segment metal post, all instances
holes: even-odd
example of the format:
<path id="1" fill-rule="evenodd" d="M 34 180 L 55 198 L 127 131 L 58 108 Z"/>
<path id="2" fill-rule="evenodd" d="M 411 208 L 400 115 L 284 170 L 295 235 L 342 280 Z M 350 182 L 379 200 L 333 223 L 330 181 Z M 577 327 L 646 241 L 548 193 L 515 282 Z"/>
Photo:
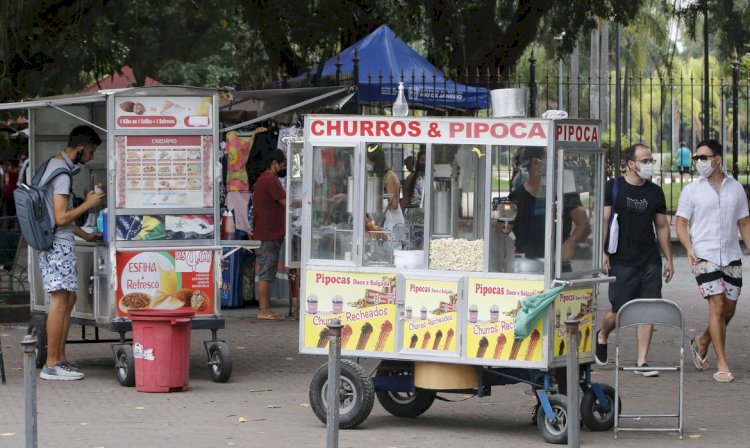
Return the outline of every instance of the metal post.
<path id="1" fill-rule="evenodd" d="M 616 23 L 615 62 L 615 143 L 614 166 L 614 177 L 621 177 L 620 167 L 622 152 L 621 144 L 622 126 L 622 108 L 621 87 L 620 64 L 620 24 Z"/>
<path id="2" fill-rule="evenodd" d="M 24 384 L 25 406 L 25 416 L 26 448 L 37 448 L 37 412 L 36 389 L 36 358 L 37 338 L 31 335 L 26 335 L 21 342 L 24 354 Z"/>
<path id="3" fill-rule="evenodd" d="M 579 402 L 579 340 L 580 336 L 579 327 L 580 320 L 574 319 L 565 321 L 568 340 L 567 371 L 567 426 L 568 442 L 567 446 L 570 448 L 579 448 L 580 444 L 579 439 L 580 425 Z"/>
<path id="4" fill-rule="evenodd" d="M 563 60 L 562 55 L 559 57 L 558 66 L 558 110 L 564 110 L 563 99 Z"/>
<path id="5" fill-rule="evenodd" d="M 336 319 L 327 326 L 329 333 L 329 352 L 328 369 L 327 392 L 326 401 L 327 405 L 326 428 L 326 444 L 327 448 L 338 448 L 339 415 L 340 395 L 341 349 L 341 333 L 342 325 L 340 320 Z"/>
<path id="6" fill-rule="evenodd" d="M 703 136 L 704 140 L 710 139 L 710 133 L 709 129 L 710 121 L 710 110 L 709 106 L 710 100 L 709 62 L 709 34 L 708 11 L 708 1 L 704 1 L 704 27 L 703 31 L 704 45 L 704 90 L 703 113 Z"/>
<path id="7" fill-rule="evenodd" d="M 532 47 L 530 58 L 529 61 L 530 62 L 529 67 L 529 117 L 536 117 L 536 97 L 537 93 L 536 78 L 535 71 L 536 73 L 535 63 L 536 65 L 536 60 L 534 56 L 534 52 Z"/>
<path id="8" fill-rule="evenodd" d="M 738 162 L 739 156 L 739 122 L 738 118 L 739 114 L 739 105 L 738 101 L 739 95 L 738 88 L 739 62 L 736 50 L 734 47 L 732 55 L 732 116 L 732 140 L 733 146 L 732 150 L 733 158 L 733 164 L 732 169 L 733 177 L 738 180 L 739 172 Z"/>

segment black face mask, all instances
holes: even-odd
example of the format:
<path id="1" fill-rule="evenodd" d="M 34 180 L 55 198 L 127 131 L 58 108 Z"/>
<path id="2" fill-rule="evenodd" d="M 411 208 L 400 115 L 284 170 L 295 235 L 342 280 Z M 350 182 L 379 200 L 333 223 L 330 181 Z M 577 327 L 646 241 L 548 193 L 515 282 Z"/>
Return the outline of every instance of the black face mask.
<path id="1" fill-rule="evenodd" d="M 287 174 L 287 169 L 285 168 L 283 168 L 277 172 L 277 176 L 280 178 L 285 178 Z"/>
<path id="2" fill-rule="evenodd" d="M 81 163 L 85 149 L 78 152 L 75 157 L 72 161 L 73 164 L 76 165 L 81 164 Z"/>

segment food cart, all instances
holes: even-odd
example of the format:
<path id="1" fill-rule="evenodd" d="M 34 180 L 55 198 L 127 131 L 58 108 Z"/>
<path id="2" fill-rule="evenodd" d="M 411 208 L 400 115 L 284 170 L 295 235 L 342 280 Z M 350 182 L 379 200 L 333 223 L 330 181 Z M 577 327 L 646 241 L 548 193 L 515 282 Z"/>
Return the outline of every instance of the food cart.
<path id="1" fill-rule="evenodd" d="M 393 117 L 307 115 L 305 120 L 303 153 L 289 159 L 290 172 L 302 171 L 302 201 L 301 218 L 302 316 L 300 320 L 299 350 L 304 354 L 328 354 L 329 323 L 340 319 L 342 352 L 340 427 L 355 427 L 369 416 L 375 395 L 386 410 L 396 416 L 416 417 L 428 409 L 439 392 L 470 392 L 480 396 L 490 395 L 491 386 L 525 382 L 537 389 L 541 408 L 537 424 L 546 441 L 561 443 L 566 439 L 566 401 L 553 380 L 555 370 L 564 370 L 567 354 L 565 320 L 575 317 L 580 321 L 581 407 L 582 420 L 593 431 L 612 427 L 614 389 L 591 383 L 590 370 L 593 358 L 597 284 L 612 280 L 600 274 L 605 155 L 601 147 L 599 122 L 587 120 L 550 120 L 533 118 Z M 366 164 L 371 152 L 426 153 L 421 200 L 404 210 L 404 222 L 383 229 L 383 180 L 368 174 Z M 514 154 L 537 147 L 538 158 L 547 160 L 542 176 L 543 194 L 535 201 L 533 214 L 543 222 L 539 236 L 543 256 L 531 257 L 518 253 L 512 224 L 521 204 L 507 200 L 511 190 Z M 566 287 L 525 339 L 514 339 L 514 318 L 524 298 L 561 285 Z M 322 421 L 326 421 L 326 364 L 314 375 L 310 388 L 311 408 Z M 574 225 L 588 230 L 573 252 L 570 262 L 562 262 L 563 242 L 572 231 L 567 214 L 572 204 L 584 218 Z M 375 358 L 381 362 L 372 376 L 352 359 Z M 347 200 L 339 202 L 330 198 L 333 184 L 346 185 Z"/>
<path id="2" fill-rule="evenodd" d="M 104 241 L 96 243 L 77 241 L 78 292 L 71 322 L 82 327 L 82 340 L 69 342 L 112 342 L 118 383 L 132 387 L 135 382 L 133 347 L 126 343 L 125 334 L 133 329 L 127 311 L 144 309 L 167 310 L 190 307 L 195 313 L 191 328 L 211 330 L 211 339 L 204 342 L 210 374 L 214 381 L 226 382 L 231 375 L 232 363 L 228 345 L 217 338 L 217 331 L 224 328 L 218 294 L 222 246 L 244 245 L 251 242 L 221 242 L 219 228 L 220 217 L 219 184 L 222 176 L 219 161 L 218 91 L 214 89 L 158 86 L 115 90 L 50 98 L 0 105 L 1 109 L 28 109 L 30 121 L 30 166 L 32 170 L 66 147 L 68 133 L 77 125 L 88 124 L 100 132 L 103 141 L 93 160 L 83 166 L 79 174 L 73 176 L 73 192 L 82 196 L 100 183 L 107 194 L 106 213 L 102 215 Z M 32 318 L 28 330 L 39 338 L 37 363 L 40 368 L 46 359 L 46 312 L 50 295 L 44 293 L 36 255 L 30 248 L 29 255 Z M 101 210 L 93 210 L 83 225 L 92 231 Z M 107 340 L 99 338 L 100 327 L 119 334 L 119 339 Z M 93 340 L 85 330 L 87 326 L 95 328 Z"/>

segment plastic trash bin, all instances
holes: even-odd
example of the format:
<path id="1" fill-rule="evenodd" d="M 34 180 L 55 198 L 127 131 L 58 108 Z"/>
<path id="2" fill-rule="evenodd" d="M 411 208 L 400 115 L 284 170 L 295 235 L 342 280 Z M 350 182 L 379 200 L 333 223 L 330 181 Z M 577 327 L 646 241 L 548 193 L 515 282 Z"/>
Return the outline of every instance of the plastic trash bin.
<path id="1" fill-rule="evenodd" d="M 136 390 L 140 392 L 159 392 L 182 391 L 188 390 L 190 351 L 191 327 L 194 310 L 134 310 L 129 312 L 129 316 L 132 322 L 133 340 L 133 353 L 135 368 Z"/>

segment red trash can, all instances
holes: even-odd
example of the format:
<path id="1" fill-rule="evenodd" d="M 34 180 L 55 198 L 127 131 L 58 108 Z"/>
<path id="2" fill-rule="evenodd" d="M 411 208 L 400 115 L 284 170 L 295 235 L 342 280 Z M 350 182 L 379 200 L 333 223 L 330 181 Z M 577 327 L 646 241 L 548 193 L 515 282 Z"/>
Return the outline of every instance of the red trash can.
<path id="1" fill-rule="evenodd" d="M 140 392 L 159 392 L 182 391 L 188 390 L 190 351 L 191 325 L 194 310 L 131 310 L 128 315 L 132 322 L 133 342 L 133 351 L 135 370 L 136 390 Z"/>

